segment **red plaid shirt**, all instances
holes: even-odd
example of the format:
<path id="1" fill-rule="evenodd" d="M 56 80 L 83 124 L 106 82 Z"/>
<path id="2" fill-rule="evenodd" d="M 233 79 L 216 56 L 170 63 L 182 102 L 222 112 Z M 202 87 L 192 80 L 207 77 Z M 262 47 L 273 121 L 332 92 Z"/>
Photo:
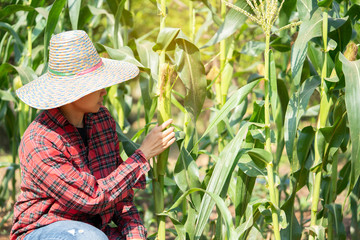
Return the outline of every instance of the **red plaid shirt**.
<path id="1" fill-rule="evenodd" d="M 14 220 L 10 239 L 23 239 L 25 235 L 36 229 L 60 220 L 73 220 L 85 222 L 93 225 L 105 232 L 109 239 L 117 239 L 146 238 L 146 232 L 136 208 L 133 203 L 133 188 L 145 188 L 145 174 L 149 171 L 150 167 L 142 152 L 138 150 L 123 163 L 119 153 L 119 143 L 117 135 L 115 122 L 106 108 L 102 107 L 98 113 L 84 115 L 88 139 L 88 144 L 86 148 L 77 129 L 69 123 L 58 109 L 45 110 L 33 121 L 24 134 L 19 149 L 19 155 L 22 173 L 21 192 L 14 209 Z M 118 228 L 111 228 L 107 225 L 113 220 L 117 224 Z"/>

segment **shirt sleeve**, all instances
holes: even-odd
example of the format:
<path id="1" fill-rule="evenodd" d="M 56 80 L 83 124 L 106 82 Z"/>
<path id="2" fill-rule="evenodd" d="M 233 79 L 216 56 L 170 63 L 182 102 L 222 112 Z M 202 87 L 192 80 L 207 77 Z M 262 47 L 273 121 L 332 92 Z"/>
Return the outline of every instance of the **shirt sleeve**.
<path id="1" fill-rule="evenodd" d="M 97 179 L 89 173 L 80 171 L 76 169 L 62 151 L 56 148 L 56 145 L 48 140 L 44 139 L 39 143 L 29 149 L 26 160 L 30 168 L 29 173 L 35 184 L 48 196 L 53 198 L 62 205 L 70 209 L 73 209 L 91 214 L 97 214 L 107 209 L 114 207 L 119 200 L 126 198 L 129 192 L 134 185 L 150 168 L 148 162 L 143 158 L 142 153 L 137 151 L 124 162 L 119 165 L 114 171 L 105 178 Z M 32 145 L 31 141 L 28 145 Z"/>
<path id="2" fill-rule="evenodd" d="M 125 239 L 146 239 L 147 233 L 139 214 L 138 211 L 133 202 L 133 195 L 129 193 L 129 196 L 120 202 L 116 204 L 116 209 L 113 220 L 117 225 L 119 231 L 124 238 Z"/>

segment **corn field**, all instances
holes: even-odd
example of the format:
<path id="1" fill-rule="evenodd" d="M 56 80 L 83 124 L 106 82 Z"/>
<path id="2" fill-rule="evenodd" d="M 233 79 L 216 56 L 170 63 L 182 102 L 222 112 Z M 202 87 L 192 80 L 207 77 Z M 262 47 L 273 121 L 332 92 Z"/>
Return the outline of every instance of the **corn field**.
<path id="1" fill-rule="evenodd" d="M 104 103 L 118 124 L 117 130 L 121 145 L 121 156 L 124 160 L 134 152 L 153 125 L 173 118 L 177 141 L 172 147 L 151 161 L 152 168 L 147 177 L 147 190 L 136 192 L 135 200 L 151 239 L 360 239 L 360 63 L 358 49 L 360 41 L 360 0 L 340 0 L 192 0 L 0 0 L 0 236 L 8 236 L 13 212 L 13 205 L 19 192 L 20 172 L 17 151 L 23 133 L 39 112 L 23 103 L 16 97 L 15 90 L 47 71 L 49 41 L 52 35 L 69 30 L 79 29 L 87 32 L 101 56 L 136 64 L 142 71 L 137 79 L 108 88 Z"/>

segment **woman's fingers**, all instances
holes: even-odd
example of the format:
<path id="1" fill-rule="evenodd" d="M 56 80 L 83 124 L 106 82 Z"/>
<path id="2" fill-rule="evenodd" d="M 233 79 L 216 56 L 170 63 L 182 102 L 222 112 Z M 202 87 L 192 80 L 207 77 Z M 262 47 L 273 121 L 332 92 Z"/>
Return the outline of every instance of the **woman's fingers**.
<path id="1" fill-rule="evenodd" d="M 167 129 L 162 132 L 162 136 L 165 137 L 171 133 L 174 132 L 174 127 L 171 127 Z"/>
<path id="2" fill-rule="evenodd" d="M 173 132 L 171 132 L 171 133 L 164 137 L 162 142 L 165 147 L 171 139 L 175 137 L 175 133 Z"/>
<path id="3" fill-rule="evenodd" d="M 169 147 L 175 142 L 176 138 L 175 137 L 171 139 L 168 143 L 165 148 L 168 148 Z"/>
<path id="4" fill-rule="evenodd" d="M 146 157 L 148 159 L 161 153 L 172 144 L 174 143 L 176 139 L 175 138 L 174 127 L 172 127 L 166 128 L 172 123 L 173 119 L 169 119 L 159 126 L 157 126 L 149 132 L 149 133 L 145 138 L 140 148 Z"/>
<path id="5" fill-rule="evenodd" d="M 160 127 L 161 131 L 165 129 L 167 128 L 165 127 L 167 127 L 172 123 L 173 119 L 170 119 L 166 121 L 160 125 Z"/>

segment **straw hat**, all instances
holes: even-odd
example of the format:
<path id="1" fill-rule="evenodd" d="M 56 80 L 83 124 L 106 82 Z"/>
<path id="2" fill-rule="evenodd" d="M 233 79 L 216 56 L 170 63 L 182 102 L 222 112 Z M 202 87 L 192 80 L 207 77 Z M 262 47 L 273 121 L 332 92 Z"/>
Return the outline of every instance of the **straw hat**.
<path id="1" fill-rule="evenodd" d="M 32 107 L 39 109 L 49 109 L 58 107 L 75 101 L 86 95 L 106 87 L 114 85 L 136 77 L 140 70 L 134 65 L 130 63 L 114 60 L 104 58 L 100 58 L 93 44 L 86 33 L 80 30 L 65 32 L 55 35 L 51 38 L 50 45 L 48 72 L 20 88 L 16 92 L 19 98 L 24 102 Z"/>

